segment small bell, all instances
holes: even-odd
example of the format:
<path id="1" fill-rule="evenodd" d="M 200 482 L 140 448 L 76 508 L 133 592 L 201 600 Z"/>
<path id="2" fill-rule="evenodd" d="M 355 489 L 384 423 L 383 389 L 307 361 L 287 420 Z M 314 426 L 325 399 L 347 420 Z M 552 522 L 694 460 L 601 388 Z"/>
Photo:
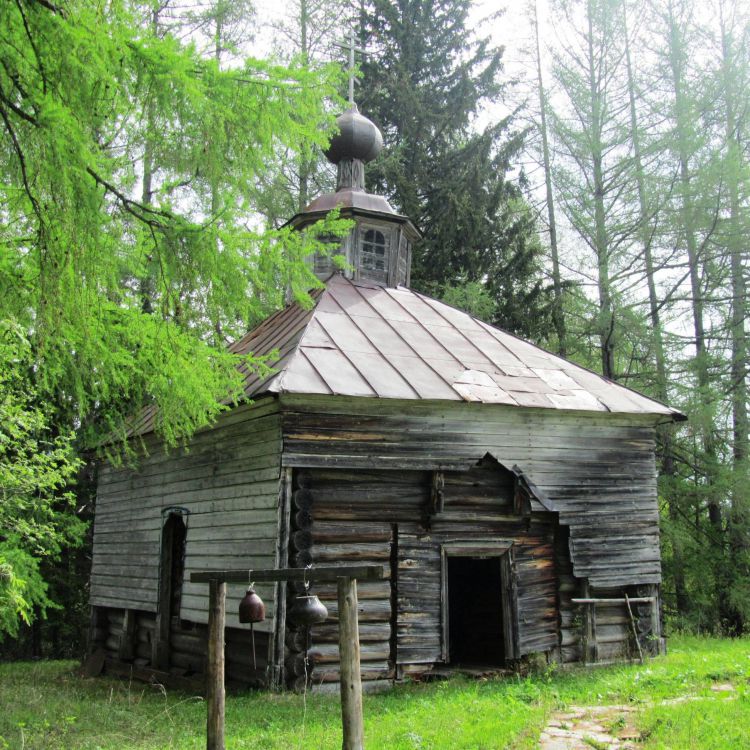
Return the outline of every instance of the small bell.
<path id="1" fill-rule="evenodd" d="M 296 598 L 292 607 L 289 613 L 290 620 L 297 626 L 308 626 L 325 621 L 328 616 L 328 611 L 316 595 L 303 595 Z"/>
<path id="2" fill-rule="evenodd" d="M 250 623 L 251 629 L 252 648 L 253 658 L 253 670 L 257 669 L 253 623 L 262 622 L 265 618 L 265 606 L 262 600 L 251 585 L 247 590 L 239 606 L 239 623 Z"/>
<path id="3" fill-rule="evenodd" d="M 264 621 L 265 617 L 265 606 L 262 600 L 252 587 L 250 586 L 240 603 L 239 608 L 239 623 L 254 623 Z"/>

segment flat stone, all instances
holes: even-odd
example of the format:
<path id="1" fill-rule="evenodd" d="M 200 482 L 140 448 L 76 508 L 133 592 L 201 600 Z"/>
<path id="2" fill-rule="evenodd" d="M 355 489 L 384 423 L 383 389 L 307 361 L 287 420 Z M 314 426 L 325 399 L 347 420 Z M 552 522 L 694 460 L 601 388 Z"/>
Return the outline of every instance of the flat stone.
<path id="1" fill-rule="evenodd" d="M 618 733 L 617 737 L 621 740 L 628 740 L 641 741 L 642 737 L 641 733 L 634 729 L 626 729 Z"/>
<path id="2" fill-rule="evenodd" d="M 553 737 L 564 737 L 564 738 L 577 736 L 576 732 L 575 730 L 558 728 L 552 727 L 547 727 L 545 730 L 546 733 Z"/>
<path id="3" fill-rule="evenodd" d="M 735 687 L 730 683 L 718 683 L 713 685 L 712 685 L 710 689 L 715 692 L 735 692 Z"/>

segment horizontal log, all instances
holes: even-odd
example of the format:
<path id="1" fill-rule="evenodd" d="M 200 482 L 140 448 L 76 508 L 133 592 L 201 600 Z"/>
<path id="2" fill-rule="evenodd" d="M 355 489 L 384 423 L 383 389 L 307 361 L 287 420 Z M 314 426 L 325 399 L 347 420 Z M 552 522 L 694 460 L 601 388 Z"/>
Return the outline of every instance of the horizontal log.
<path id="1" fill-rule="evenodd" d="M 391 625 L 389 621 L 383 622 L 363 622 L 359 624 L 359 634 L 360 642 L 367 642 L 388 641 L 391 636 Z M 338 642 L 339 631 L 336 623 L 326 622 L 313 626 L 313 638 L 316 643 Z"/>
<path id="2" fill-rule="evenodd" d="M 295 550 L 307 550 L 313 546 L 313 534 L 307 530 L 300 530 L 292 533 L 292 544 Z"/>
<path id="3" fill-rule="evenodd" d="M 303 652 L 299 653 L 292 653 L 288 654 L 284 662 L 284 665 L 287 675 L 297 677 L 302 676 L 311 671 L 310 665 L 306 662 L 306 654 Z"/>
<path id="4" fill-rule="evenodd" d="M 363 682 L 371 682 L 388 679 L 393 677 L 393 669 L 386 660 L 382 662 L 366 662 L 361 665 L 361 678 Z M 327 685 L 340 682 L 340 668 L 337 662 L 332 664 L 317 665 L 313 672 L 311 681 L 313 686 L 324 684 Z"/>
<path id="5" fill-rule="evenodd" d="M 379 542 L 388 544 L 392 541 L 393 533 L 391 524 L 371 522 L 357 523 L 330 521 L 316 521 L 312 531 L 312 536 L 315 544 L 375 542 Z"/>
<path id="6" fill-rule="evenodd" d="M 298 510 L 294 515 L 294 523 L 298 530 L 310 530 L 313 524 L 313 516 L 311 510 Z"/>
<path id="7" fill-rule="evenodd" d="M 572 598 L 571 601 L 575 604 L 626 604 L 628 600 L 624 598 Z M 633 597 L 628 599 L 630 603 L 649 603 L 655 601 L 656 597 Z"/>
<path id="8" fill-rule="evenodd" d="M 339 649 L 338 644 L 329 644 L 315 644 L 308 650 L 308 656 L 312 663 L 316 665 L 331 663 L 338 663 L 339 659 Z M 362 662 L 381 660 L 388 660 L 390 653 L 390 646 L 388 642 L 383 643 L 372 643 L 362 644 L 360 648 L 360 658 Z"/>
<path id="9" fill-rule="evenodd" d="M 313 492 L 307 489 L 299 489 L 294 492 L 292 497 L 294 506 L 298 511 L 310 511 L 313 505 L 314 499 Z"/>

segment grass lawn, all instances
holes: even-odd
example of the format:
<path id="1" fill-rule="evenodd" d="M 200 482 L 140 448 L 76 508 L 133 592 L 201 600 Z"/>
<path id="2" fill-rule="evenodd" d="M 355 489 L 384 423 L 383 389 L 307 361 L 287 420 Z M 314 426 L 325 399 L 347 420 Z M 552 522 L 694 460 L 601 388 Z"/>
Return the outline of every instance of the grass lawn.
<path id="1" fill-rule="evenodd" d="M 637 707 L 635 721 L 644 738 L 641 747 L 714 750 L 750 748 L 750 639 L 727 640 L 679 636 L 669 640 L 670 655 L 639 665 L 548 672 L 531 676 L 482 681 L 458 679 L 440 683 L 404 685 L 389 692 L 365 697 L 365 731 L 368 750 L 382 750 L 536 748 L 540 733 L 551 713 L 573 705 L 630 704 Z M 200 698 L 147 685 L 100 678 L 81 679 L 70 661 L 0 664 L 0 748 L 32 750 L 128 750 L 138 748 L 205 748 L 205 705 Z M 228 697 L 226 716 L 227 747 L 259 750 L 338 749 L 341 744 L 340 715 L 336 696 L 307 696 L 306 707 L 302 695 L 255 694 Z"/>

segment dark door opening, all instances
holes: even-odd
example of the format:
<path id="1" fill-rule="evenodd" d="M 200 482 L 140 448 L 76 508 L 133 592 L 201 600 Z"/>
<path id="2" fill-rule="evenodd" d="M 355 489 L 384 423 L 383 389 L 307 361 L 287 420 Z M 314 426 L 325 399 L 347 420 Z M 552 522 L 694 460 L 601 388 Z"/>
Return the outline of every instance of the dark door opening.
<path id="1" fill-rule="evenodd" d="M 447 556 L 448 576 L 448 626 L 449 660 L 450 664 L 494 666 L 503 665 L 505 658 L 503 621 L 501 557 L 479 557 Z"/>
<path id="2" fill-rule="evenodd" d="M 168 623 L 173 619 L 179 619 L 184 570 L 187 527 L 181 513 L 173 512 L 168 515 L 162 529 L 160 575 L 159 614 L 164 622 Z"/>

